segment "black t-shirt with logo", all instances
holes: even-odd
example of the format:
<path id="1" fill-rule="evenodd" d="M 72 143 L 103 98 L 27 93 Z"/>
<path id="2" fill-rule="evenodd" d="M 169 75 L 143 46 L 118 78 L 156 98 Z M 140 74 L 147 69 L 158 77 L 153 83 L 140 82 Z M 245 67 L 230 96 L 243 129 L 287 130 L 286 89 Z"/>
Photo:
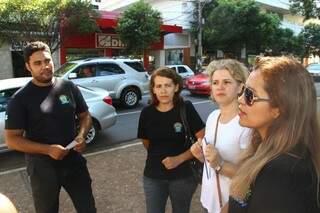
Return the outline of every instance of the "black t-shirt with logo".
<path id="1" fill-rule="evenodd" d="M 141 113 L 139 121 L 138 134 L 138 138 L 150 140 L 150 145 L 148 150 L 148 154 L 144 171 L 144 175 L 147 177 L 161 179 L 176 179 L 188 177 L 192 175 L 191 167 L 188 162 L 181 163 L 177 168 L 168 170 L 164 166 L 161 161 L 168 156 L 175 156 L 184 152 L 189 148 L 185 142 L 185 132 L 180 118 L 179 107 L 175 107 L 167 112 L 159 112 L 153 104 L 144 108 Z M 186 109 L 187 119 L 192 133 L 196 133 L 204 128 L 204 124 L 191 102 L 186 101 Z"/>
<path id="2" fill-rule="evenodd" d="M 245 201 L 240 200 L 230 197 L 229 202 L 229 212 L 232 213 L 320 213 L 320 206 L 317 205 L 320 199 L 317 195 L 320 189 L 319 185 L 317 183 L 317 175 L 311 158 L 308 154 L 304 157 L 299 157 L 288 154 L 282 154 L 266 164 L 259 173 L 251 187 L 250 193 L 248 193 Z"/>
<path id="3" fill-rule="evenodd" d="M 25 137 L 36 142 L 46 144 L 58 144 L 65 146 L 71 142 L 76 137 L 76 131 L 75 118 L 76 114 L 89 110 L 79 90 L 72 82 L 61 79 L 55 79 L 55 82 L 51 86 L 39 87 L 30 81 L 27 85 L 15 93 L 9 102 L 6 113 L 5 129 L 21 129 L 25 130 Z"/>

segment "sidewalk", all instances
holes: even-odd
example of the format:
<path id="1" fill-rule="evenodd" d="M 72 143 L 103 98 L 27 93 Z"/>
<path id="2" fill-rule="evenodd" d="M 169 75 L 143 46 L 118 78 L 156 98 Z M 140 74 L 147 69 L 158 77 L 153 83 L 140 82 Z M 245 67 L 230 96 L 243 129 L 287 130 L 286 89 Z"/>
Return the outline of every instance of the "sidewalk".
<path id="1" fill-rule="evenodd" d="M 91 154 L 86 155 L 91 176 L 93 180 L 93 191 L 95 198 L 97 210 L 101 213 L 145 213 L 145 206 L 144 195 L 142 185 L 142 175 L 146 153 L 140 141 L 136 140 L 131 143 L 120 147 Z M 10 198 L 21 213 L 32 213 L 34 210 L 31 192 L 27 179 L 26 171 L 22 170 L 0 175 L 0 192 L 4 194 Z M 70 213 L 75 212 L 71 200 L 63 189 L 60 198 L 60 213 Z M 200 187 L 198 189 L 193 199 L 190 213 L 196 213 L 203 212 L 199 201 Z M 167 204 L 167 212 L 171 212 L 171 208 Z"/>

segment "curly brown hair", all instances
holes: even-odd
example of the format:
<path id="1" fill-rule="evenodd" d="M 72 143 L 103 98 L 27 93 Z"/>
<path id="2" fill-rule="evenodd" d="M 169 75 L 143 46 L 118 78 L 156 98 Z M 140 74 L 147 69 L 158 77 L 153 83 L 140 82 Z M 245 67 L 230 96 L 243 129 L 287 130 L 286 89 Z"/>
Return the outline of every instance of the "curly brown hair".
<path id="1" fill-rule="evenodd" d="M 183 87 L 183 82 L 182 78 L 176 71 L 171 68 L 165 67 L 160 67 L 154 71 L 151 77 L 149 86 L 149 90 L 151 98 L 151 104 L 156 105 L 160 104 L 156 96 L 153 92 L 153 91 L 155 84 L 154 80 L 156 76 L 159 76 L 168 78 L 172 80 L 174 84 L 175 85 L 179 85 L 179 88 L 177 92 L 175 92 L 173 99 L 174 106 L 178 105 L 181 102 L 182 98 L 180 95 L 181 92 Z"/>

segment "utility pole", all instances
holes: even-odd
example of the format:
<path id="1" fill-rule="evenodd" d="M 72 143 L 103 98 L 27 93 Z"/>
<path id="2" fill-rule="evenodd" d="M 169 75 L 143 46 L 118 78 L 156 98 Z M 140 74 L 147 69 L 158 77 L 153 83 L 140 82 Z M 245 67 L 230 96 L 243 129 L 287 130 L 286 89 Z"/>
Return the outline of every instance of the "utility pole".
<path id="1" fill-rule="evenodd" d="M 202 9 L 201 0 L 198 0 L 198 43 L 197 60 L 197 71 L 200 71 L 202 67 Z"/>

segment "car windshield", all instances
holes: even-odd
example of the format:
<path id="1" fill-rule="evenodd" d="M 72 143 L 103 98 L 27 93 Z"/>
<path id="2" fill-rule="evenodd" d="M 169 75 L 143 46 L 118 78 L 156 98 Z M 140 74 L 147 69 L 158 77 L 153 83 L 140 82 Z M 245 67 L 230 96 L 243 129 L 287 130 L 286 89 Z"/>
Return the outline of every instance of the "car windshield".
<path id="1" fill-rule="evenodd" d="M 320 64 L 312 64 L 308 66 L 307 69 L 310 70 L 317 70 L 318 71 L 319 70 L 320 72 Z"/>
<path id="2" fill-rule="evenodd" d="M 145 70 L 143 66 L 140 62 L 124 62 L 124 63 L 134 69 L 139 72 L 145 72 Z"/>
<path id="3" fill-rule="evenodd" d="M 71 69 L 75 67 L 77 65 L 76 63 L 72 63 L 68 62 L 69 63 L 66 63 L 59 68 L 59 69 L 54 72 L 54 76 L 59 77 L 61 77 L 67 72 Z"/>

